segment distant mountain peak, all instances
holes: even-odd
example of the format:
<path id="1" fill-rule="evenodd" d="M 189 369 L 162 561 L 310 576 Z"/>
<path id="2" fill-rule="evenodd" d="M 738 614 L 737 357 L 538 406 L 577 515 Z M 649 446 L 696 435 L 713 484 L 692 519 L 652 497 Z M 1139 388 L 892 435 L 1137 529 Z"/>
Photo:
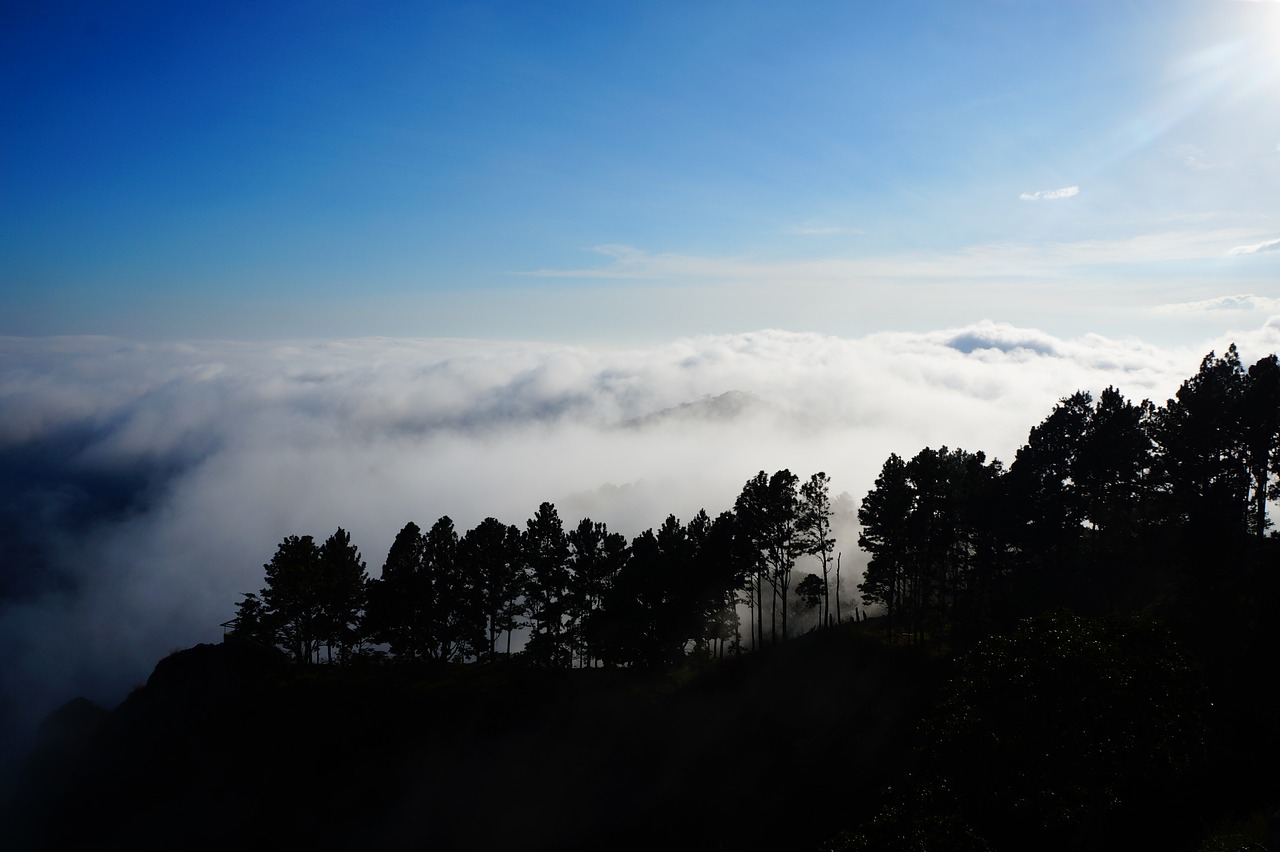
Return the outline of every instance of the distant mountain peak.
<path id="1" fill-rule="evenodd" d="M 747 415 L 779 411 L 776 407 L 748 391 L 731 390 L 717 395 L 704 395 L 701 399 L 684 403 L 625 421 L 621 425 L 626 428 L 642 428 L 662 423 L 700 421 L 709 422 L 722 422 L 731 421 Z"/>

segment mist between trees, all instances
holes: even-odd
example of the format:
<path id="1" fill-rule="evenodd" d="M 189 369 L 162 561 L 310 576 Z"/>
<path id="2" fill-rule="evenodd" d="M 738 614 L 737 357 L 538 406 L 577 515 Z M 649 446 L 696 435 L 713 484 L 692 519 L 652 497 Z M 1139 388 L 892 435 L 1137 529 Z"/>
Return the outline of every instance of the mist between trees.
<path id="1" fill-rule="evenodd" d="M 370 579 L 361 555 L 341 528 L 320 545 L 310 536 L 288 536 L 265 567 L 266 585 L 260 594 L 246 593 L 229 625 L 234 636 L 281 647 L 299 662 L 344 662 L 370 654 L 443 661 L 482 659 L 512 652 L 512 633 L 522 632 L 524 657 L 546 667 L 617 665 L 654 667 L 672 664 L 687 654 L 718 655 L 780 642 L 794 631 L 794 615 L 804 612 L 810 623 L 827 623 L 841 616 L 828 475 L 818 472 L 803 482 L 787 469 L 769 475 L 762 471 L 746 483 L 733 508 L 713 518 L 703 509 L 685 524 L 673 516 L 630 541 L 588 517 L 566 530 L 554 505 L 544 502 L 521 529 L 489 517 L 462 535 L 446 515 L 425 531 L 411 521 L 396 535 L 378 579 Z M 822 572 L 792 591 L 791 578 L 799 560 L 810 557 Z"/>
<path id="2" fill-rule="evenodd" d="M 1245 369 L 1233 344 L 1221 358 L 1211 352 L 1166 405 L 1130 402 L 1115 387 L 1065 396 L 1031 433 L 1008 467 L 978 451 L 925 448 L 909 460 L 890 454 L 859 510 L 859 545 L 871 556 L 857 597 L 844 593 L 831 528 L 830 476 L 821 471 L 804 480 L 787 469 L 747 479 L 733 507 L 713 517 L 703 510 L 685 523 L 673 516 L 630 541 L 588 517 L 567 530 L 553 504 L 543 503 L 522 528 L 489 517 L 461 535 L 446 515 L 425 531 L 411 521 L 396 536 L 378 578 L 370 578 L 360 552 L 341 528 L 321 544 L 309 536 L 288 536 L 265 567 L 266 587 L 244 595 L 229 626 L 232 636 L 282 648 L 301 664 L 386 657 L 452 661 L 481 660 L 513 652 L 513 633 L 525 638 L 519 654 L 541 667 L 667 666 L 688 655 L 723 656 L 782 642 L 798 631 L 861 617 L 870 606 L 894 642 L 973 641 L 1031 614 L 1064 605 L 1085 613 L 1124 612 L 1239 592 L 1269 548 L 1267 502 L 1280 496 L 1280 363 L 1273 354 Z"/>

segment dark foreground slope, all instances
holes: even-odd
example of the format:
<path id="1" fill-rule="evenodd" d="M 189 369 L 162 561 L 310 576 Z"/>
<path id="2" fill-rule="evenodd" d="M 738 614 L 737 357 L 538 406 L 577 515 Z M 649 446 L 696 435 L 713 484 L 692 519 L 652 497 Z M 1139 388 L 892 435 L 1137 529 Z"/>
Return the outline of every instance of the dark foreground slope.
<path id="1" fill-rule="evenodd" d="M 11 836 L 29 848 L 557 849 L 805 849 L 876 812 L 885 786 L 905 771 L 917 722 L 942 682 L 942 666 L 921 653 L 890 648 L 842 628 L 796 641 L 772 652 L 662 675 L 603 670 L 541 671 L 510 663 L 434 668 L 398 664 L 297 669 L 273 652 L 250 644 L 200 645 L 162 660 L 147 683 L 109 716 L 78 703 L 51 718 L 10 824 Z"/>
<path id="2" fill-rule="evenodd" d="M 513 660 L 481 665 L 431 666 L 397 663 L 297 667 L 277 652 L 248 642 L 196 646 L 161 661 L 149 681 L 111 713 L 78 699 L 51 716 L 0 834 L 3 849 L 376 849 L 489 850 L 681 849 L 999 852 L 1003 850 L 1234 849 L 1215 842 L 1224 826 L 1251 820 L 1249 842 L 1280 850 L 1280 782 L 1275 771 L 1280 745 L 1272 689 L 1278 650 L 1273 620 L 1238 617 L 1172 613 L 1170 626 L 1145 616 L 1084 617 L 1061 609 L 1025 620 L 949 658 L 943 648 L 891 647 L 858 631 L 874 625 L 844 625 L 747 657 L 687 664 L 674 672 L 533 669 Z"/>

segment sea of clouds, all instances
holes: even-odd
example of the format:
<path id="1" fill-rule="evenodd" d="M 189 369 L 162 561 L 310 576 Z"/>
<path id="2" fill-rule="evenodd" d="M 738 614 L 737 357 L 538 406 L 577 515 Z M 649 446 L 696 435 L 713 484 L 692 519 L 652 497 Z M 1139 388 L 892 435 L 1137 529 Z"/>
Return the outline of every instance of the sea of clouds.
<path id="1" fill-rule="evenodd" d="M 567 526 L 588 515 L 631 537 L 673 513 L 684 521 L 703 506 L 713 515 L 731 506 L 743 483 L 757 471 L 828 472 L 835 495 L 846 492 L 837 529 L 849 589 L 864 559 L 857 549 L 853 511 L 890 452 L 910 456 L 925 446 L 961 447 L 1010 461 L 1030 429 L 1066 394 L 1114 385 L 1132 399 L 1167 400 L 1208 351 L 1237 340 L 1246 363 L 1280 349 L 1280 323 L 1180 349 L 1091 336 L 1066 341 L 1035 330 L 990 323 L 929 333 L 882 333 L 854 339 L 776 331 L 694 338 L 639 349 L 447 340 L 374 339 L 283 343 L 137 343 L 105 338 L 0 339 L 0 645 L 8 652 L 0 674 L 0 711 L 10 753 L 21 748 L 41 716 L 78 694 L 112 706 L 145 679 L 160 656 L 200 641 L 218 641 L 241 593 L 262 587 L 262 566 L 286 534 L 326 535 L 346 527 L 376 577 L 395 533 L 410 519 L 425 527 L 447 513 L 462 532 L 489 515 L 521 526 L 543 500 L 554 502 Z M 713 401 L 729 391 L 743 392 L 728 413 Z"/>

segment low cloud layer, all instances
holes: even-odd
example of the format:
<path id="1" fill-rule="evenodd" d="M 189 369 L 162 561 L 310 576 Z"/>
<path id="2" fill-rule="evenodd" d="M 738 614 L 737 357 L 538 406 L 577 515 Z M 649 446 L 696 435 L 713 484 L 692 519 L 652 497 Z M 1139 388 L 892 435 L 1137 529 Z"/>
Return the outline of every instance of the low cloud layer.
<path id="1" fill-rule="evenodd" d="M 0 530 L 6 568 L 0 591 L 0 640 L 10 655 L 0 675 L 4 727 L 20 736 L 54 706 L 80 693 L 107 704 L 119 701 L 169 650 L 218 639 L 240 593 L 262 586 L 262 566 L 286 534 L 325 536 L 343 525 L 377 576 L 395 532 L 410 519 L 424 526 L 447 513 L 463 531 L 489 515 L 521 525 L 544 499 L 557 503 L 567 524 L 588 515 L 631 537 L 672 513 L 685 520 L 702 507 L 713 513 L 730 507 L 743 482 L 758 470 L 830 473 L 834 490 L 862 499 L 886 456 L 946 444 L 1009 459 L 1028 432 L 1064 394 L 1116 384 L 1129 398 L 1166 400 L 1209 348 L 1171 350 L 1095 336 L 1061 340 L 1033 329 L 986 323 L 924 334 L 886 333 L 855 339 L 775 331 L 688 339 L 640 350 L 463 341 L 378 339 L 299 344 L 137 344 L 102 338 L 0 339 Z M 754 395 L 733 417 L 698 417 L 699 403 L 732 390 Z M 1270 325 L 1239 339 L 1245 358 L 1280 349 L 1280 329 Z M 862 560 L 847 513 L 839 545 L 855 572 Z"/>

